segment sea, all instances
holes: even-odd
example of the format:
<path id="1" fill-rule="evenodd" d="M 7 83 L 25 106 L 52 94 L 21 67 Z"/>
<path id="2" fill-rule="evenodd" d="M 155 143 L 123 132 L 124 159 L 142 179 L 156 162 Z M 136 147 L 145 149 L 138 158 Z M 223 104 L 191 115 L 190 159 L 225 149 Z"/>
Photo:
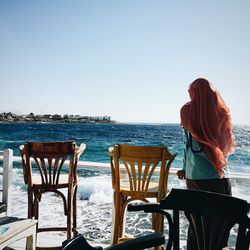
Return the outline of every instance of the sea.
<path id="1" fill-rule="evenodd" d="M 50 124 L 38 123 L 15 123 L 4 124 L 0 124 L 0 152 L 8 148 L 12 149 L 15 156 L 20 156 L 19 150 L 19 146 L 28 141 L 57 141 L 74 140 L 77 144 L 86 143 L 86 149 L 79 160 L 85 161 L 105 163 L 109 163 L 108 148 L 119 143 L 123 143 L 137 145 L 166 145 L 171 153 L 177 153 L 177 157 L 172 164 L 172 168 L 182 168 L 183 146 L 182 140 L 183 132 L 180 124 L 124 124 L 120 123 L 110 124 L 60 124 L 54 123 Z M 110 242 L 112 215 L 112 197 L 113 193 L 111 185 L 111 176 L 109 170 L 79 169 L 79 182 L 77 212 L 78 231 L 83 234 L 91 244 L 96 245 L 108 246 Z M 237 146 L 234 154 L 229 157 L 228 164 L 231 172 L 234 173 L 250 174 L 250 126 L 240 126 L 234 125 L 234 132 Z M 27 217 L 27 191 L 23 179 L 22 166 L 15 162 L 13 168 L 12 216 Z M 57 222 L 62 225 L 67 222 L 63 217 L 63 209 L 59 198 L 53 194 L 45 194 L 41 201 L 40 214 L 40 224 L 46 226 L 53 224 Z M 150 216 L 142 213 L 127 212 L 126 217 L 126 233 L 133 235 L 140 235 L 150 233 Z M 234 196 L 250 201 L 250 179 L 232 179 L 233 193 Z M 185 188 L 185 182 L 173 175 L 169 177 L 169 189 L 174 188 Z M 187 222 L 183 215 L 181 223 L 181 227 L 182 249 L 185 249 L 185 240 L 187 228 Z M 232 244 L 235 239 L 233 231 L 230 240 Z"/>

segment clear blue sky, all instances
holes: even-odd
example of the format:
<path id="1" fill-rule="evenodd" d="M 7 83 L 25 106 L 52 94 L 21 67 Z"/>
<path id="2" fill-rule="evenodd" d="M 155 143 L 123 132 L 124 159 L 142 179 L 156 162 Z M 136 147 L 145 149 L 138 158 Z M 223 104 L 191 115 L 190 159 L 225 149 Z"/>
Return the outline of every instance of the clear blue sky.
<path id="1" fill-rule="evenodd" d="M 193 0 L 185 1 L 129 0 L 123 1 L 83 0 L 79 1 L 53 0 L 22 1 L 18 0 L 0 0 L 0 111 L 18 111 L 24 114 L 33 113 L 96 115 L 109 115 L 114 119 L 121 122 L 172 122 L 179 123 L 179 108 L 189 100 L 187 90 L 190 83 L 198 77 L 205 77 L 213 82 L 230 108 L 234 124 L 250 124 L 250 0 L 213 0 L 205 1 Z"/>

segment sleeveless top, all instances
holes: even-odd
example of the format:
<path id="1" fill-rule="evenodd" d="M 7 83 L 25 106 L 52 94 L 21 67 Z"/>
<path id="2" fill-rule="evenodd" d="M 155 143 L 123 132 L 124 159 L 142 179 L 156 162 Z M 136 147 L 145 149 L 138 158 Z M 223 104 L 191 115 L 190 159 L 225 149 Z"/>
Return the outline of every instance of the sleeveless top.
<path id="1" fill-rule="evenodd" d="M 202 149 L 201 144 L 194 139 L 191 134 L 188 130 L 184 129 L 183 137 L 184 147 L 183 168 L 184 171 L 187 179 L 195 180 L 204 179 L 218 179 L 220 178 L 217 172 L 214 167 L 209 160 L 207 156 L 203 153 Z M 223 178 L 229 178 L 230 176 L 228 166 L 226 166 L 222 169 L 224 174 Z"/>

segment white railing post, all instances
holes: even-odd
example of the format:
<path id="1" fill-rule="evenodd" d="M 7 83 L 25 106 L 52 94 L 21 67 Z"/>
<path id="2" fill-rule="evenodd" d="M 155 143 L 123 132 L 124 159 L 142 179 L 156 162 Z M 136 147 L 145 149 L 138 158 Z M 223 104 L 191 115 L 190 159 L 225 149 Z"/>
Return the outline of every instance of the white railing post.
<path id="1" fill-rule="evenodd" d="M 11 214 L 11 210 L 12 190 L 12 177 L 13 159 L 13 150 L 9 149 L 5 150 L 4 149 L 3 156 L 3 202 L 6 203 L 7 207 L 7 209 L 6 214 L 9 215 Z"/>

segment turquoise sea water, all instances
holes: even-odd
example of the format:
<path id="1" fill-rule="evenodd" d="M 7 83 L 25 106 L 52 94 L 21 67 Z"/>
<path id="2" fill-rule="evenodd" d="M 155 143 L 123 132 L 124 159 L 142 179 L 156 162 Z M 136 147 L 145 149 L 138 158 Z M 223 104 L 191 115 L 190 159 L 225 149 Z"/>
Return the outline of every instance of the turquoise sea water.
<path id="1" fill-rule="evenodd" d="M 9 148 L 14 150 L 14 155 L 19 156 L 18 146 L 27 141 L 51 141 L 74 140 L 79 144 L 84 142 L 87 146 L 85 151 L 81 158 L 82 161 L 109 162 L 108 154 L 107 152 L 109 147 L 117 143 L 122 143 L 146 145 L 166 145 L 172 153 L 177 152 L 178 154 L 172 166 L 176 168 L 182 168 L 182 130 L 179 124 L 70 124 L 29 124 L 0 124 L 0 151 Z M 111 177 L 109 172 L 100 172 L 96 171 L 81 171 L 79 181 L 77 210 L 78 216 L 77 220 L 79 232 L 83 233 L 90 242 L 95 245 L 109 245 L 110 240 L 112 216 L 112 198 Z M 229 157 L 229 165 L 231 172 L 250 173 L 250 126 L 235 126 L 234 130 L 235 134 L 237 147 L 235 154 Z M 13 216 L 23 217 L 27 217 L 27 196 L 26 187 L 23 180 L 22 169 L 20 164 L 14 164 L 12 204 L 13 202 Z M 46 197 L 42 199 L 42 205 L 40 217 L 41 221 L 41 225 L 49 225 L 53 217 L 52 223 L 58 222 L 62 224 L 66 222 L 63 215 L 63 207 L 57 197 L 51 195 L 49 199 Z M 148 232 L 151 227 L 150 219 L 148 215 L 135 213 L 127 213 L 127 223 L 126 232 L 133 235 L 144 234 Z M 233 195 L 250 201 L 250 180 L 242 179 L 232 180 L 233 188 Z M 178 180 L 176 176 L 170 176 L 169 181 L 169 187 L 185 188 L 185 181 Z M 181 225 L 182 249 L 185 249 L 185 239 L 187 228 L 187 221 L 182 217 Z M 230 242 L 235 240 L 234 233 Z"/>
<path id="2" fill-rule="evenodd" d="M 27 141 L 51 141 L 74 140 L 79 144 L 84 142 L 87 146 L 85 153 L 81 156 L 81 160 L 100 162 L 109 162 L 107 151 L 109 147 L 117 143 L 122 143 L 148 145 L 166 145 L 172 153 L 177 151 L 178 155 L 172 166 L 179 168 L 182 166 L 182 129 L 180 125 L 176 124 L 158 124 L 154 125 L 150 124 L 30 124 L 25 123 L 21 124 L 0 124 L 0 150 L 10 148 L 14 150 L 14 155 L 19 155 L 18 146 Z M 235 126 L 234 129 L 237 148 L 235 154 L 229 157 L 229 165 L 232 172 L 243 172 L 250 173 L 250 126 Z"/>

